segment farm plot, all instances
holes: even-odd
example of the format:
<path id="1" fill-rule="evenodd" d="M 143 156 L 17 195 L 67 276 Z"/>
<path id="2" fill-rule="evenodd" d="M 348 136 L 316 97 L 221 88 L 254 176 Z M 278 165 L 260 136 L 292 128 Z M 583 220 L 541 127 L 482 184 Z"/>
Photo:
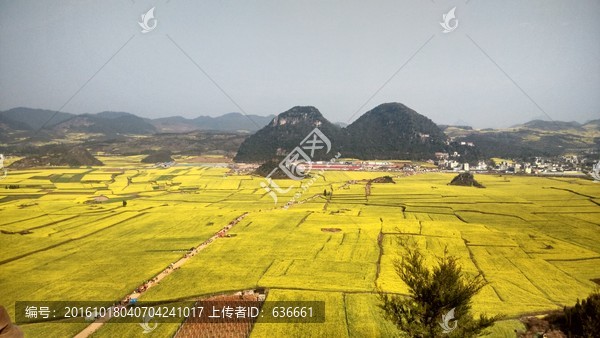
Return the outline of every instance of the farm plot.
<path id="1" fill-rule="evenodd" d="M 344 298 L 342 293 L 332 292 L 299 291 L 293 290 L 271 290 L 268 297 L 268 301 L 312 301 L 317 300 L 325 302 L 325 323 L 293 324 L 271 323 L 264 323 L 259 319 L 251 333 L 251 337 L 304 337 L 308 336 L 313 337 L 348 337 L 345 321 L 345 313 Z"/>
<path id="2" fill-rule="evenodd" d="M 326 172 L 304 191 L 296 181 L 276 180 L 282 188 L 297 184 L 285 194 L 278 194 L 278 203 L 260 186 L 261 178 L 229 174 L 226 168 L 189 167 L 155 168 L 131 165 L 112 181 L 101 182 L 105 186 L 87 185 L 82 190 L 80 181 L 88 168 L 63 173 L 61 169 L 13 174 L 24 184 L 46 180 L 57 186 L 47 190 L 6 189 L 0 200 L 0 230 L 12 232 L 35 228 L 30 235 L 0 234 L 0 244 L 7 259 L 27 255 L 0 265 L 10 280 L 0 279 L 0 304 L 10 304 L 18 299 L 117 299 L 156 274 L 191 247 L 198 245 L 239 215 L 249 213 L 224 236 L 216 240 L 142 296 L 142 300 L 170 301 L 259 287 L 269 288 L 268 300 L 325 300 L 328 311 L 326 323 L 305 325 L 257 323 L 252 335 L 257 337 L 278 335 L 390 336 L 396 329 L 382 318 L 374 291 L 379 285 L 384 291 L 407 294 L 408 290 L 395 273 L 393 262 L 399 257 L 397 237 L 411 238 L 425 251 L 430 265 L 446 252 L 458 256 L 464 271 L 471 275 L 481 274 L 489 283 L 474 300 L 474 311 L 515 317 L 527 313 L 557 309 L 587 295 L 600 277 L 596 267 L 600 254 L 597 214 L 599 191 L 593 183 L 577 179 L 561 180 L 531 177 L 476 175 L 486 189 L 446 185 L 454 175 L 437 173 L 395 177 L 396 184 L 373 183 L 368 195 L 366 181 L 389 173 Z M 97 337 L 113 336 L 120 331 L 115 323 L 95 333 Z M 516 324 L 510 320 L 499 324 L 495 332 L 509 332 Z M 30 335 L 52 326 L 37 324 L 23 327 Z M 177 330 L 177 324 L 162 325 L 159 332 L 169 335 Z M 109 199 L 92 205 L 82 202 L 103 194 Z M 75 332 L 78 324 L 66 324 L 55 332 Z M 303 194 L 287 209 L 280 208 L 300 190 Z M 38 251 L 56 243 L 60 246 Z M 142 329 L 131 334 L 143 336 Z"/>

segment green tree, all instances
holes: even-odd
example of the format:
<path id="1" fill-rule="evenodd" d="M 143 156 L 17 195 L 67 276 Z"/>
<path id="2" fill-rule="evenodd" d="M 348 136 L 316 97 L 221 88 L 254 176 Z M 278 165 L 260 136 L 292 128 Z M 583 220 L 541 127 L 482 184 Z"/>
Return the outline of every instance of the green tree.
<path id="1" fill-rule="evenodd" d="M 391 321 L 403 332 L 409 337 L 422 338 L 445 337 L 474 337 L 487 334 L 483 331 L 492 325 L 499 317 L 490 317 L 482 315 L 475 319 L 471 313 L 471 299 L 487 284 L 482 276 L 470 277 L 463 272 L 456 257 L 448 255 L 446 251 L 443 257 L 437 259 L 437 263 L 431 270 L 427 265 L 423 255 L 418 248 L 415 242 L 404 239 L 399 241 L 402 259 L 396 260 L 394 264 L 397 273 L 401 280 L 408 286 L 410 291 L 409 296 L 391 295 L 380 290 L 379 295 L 382 302 L 381 307 L 385 313 L 385 318 Z"/>
<path id="2" fill-rule="evenodd" d="M 563 314 L 563 318 L 559 318 L 559 323 L 562 326 L 563 332 L 567 333 L 569 337 L 596 337 L 600 332 L 600 290 L 596 289 L 587 299 L 579 300 L 579 298 L 573 307 L 564 307 Z"/>

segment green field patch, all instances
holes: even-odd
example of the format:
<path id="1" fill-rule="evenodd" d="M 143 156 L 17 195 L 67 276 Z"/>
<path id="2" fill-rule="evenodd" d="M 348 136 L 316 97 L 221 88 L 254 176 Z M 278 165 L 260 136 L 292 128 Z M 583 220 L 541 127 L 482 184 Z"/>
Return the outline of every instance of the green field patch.
<path id="1" fill-rule="evenodd" d="M 348 331 L 350 337 L 387 337 L 398 336 L 400 333 L 392 322 L 383 318 L 384 312 L 379 306 L 380 302 L 376 294 L 355 294 L 349 293 L 344 295 Z"/>
<path id="2" fill-rule="evenodd" d="M 408 212 L 416 213 L 437 214 L 453 214 L 454 212 L 452 208 L 447 206 L 423 206 L 408 204 L 408 202 L 405 211 Z"/>
<path id="3" fill-rule="evenodd" d="M 28 231 L 32 231 L 38 228 L 48 226 L 65 220 L 77 217 L 76 215 L 54 215 L 50 217 L 45 214 L 41 215 L 4 225 L 0 225 L 0 230 L 6 230 L 12 232 Z M 1 239 L 0 243 L 2 243 Z"/>
<path id="4" fill-rule="evenodd" d="M 344 303 L 343 294 L 336 292 L 319 292 L 271 289 L 268 294 L 267 301 L 321 301 L 325 302 L 325 323 L 291 323 L 287 324 L 275 323 L 263 323 L 259 318 L 253 329 L 250 337 L 348 337 L 346 322 L 346 314 L 344 308 Z"/>
<path id="5" fill-rule="evenodd" d="M 26 255 L 33 254 L 38 251 L 47 249 L 73 241 L 97 232 L 125 220 L 136 216 L 135 214 L 129 213 L 120 213 L 122 214 L 107 215 L 81 216 L 73 218 L 68 218 L 63 221 L 57 221 L 50 217 L 49 219 L 52 225 L 32 230 L 29 234 L 21 236 L 9 235 L 2 234 L 0 237 L 0 243 L 3 249 L 0 255 L 0 263 Z"/>
<path id="6" fill-rule="evenodd" d="M 551 237 L 539 232 L 531 231 L 526 233 L 513 235 L 515 239 L 527 254 L 537 258 L 549 260 L 558 259 L 572 260 L 573 259 L 584 259 L 600 257 L 600 255 L 596 252 L 588 249 L 583 246 L 575 244 L 573 242 L 566 240 L 561 240 L 556 237 Z"/>
<path id="7" fill-rule="evenodd" d="M 18 325 L 21 329 L 26 337 L 42 337 L 55 338 L 70 337 L 74 336 L 90 324 L 88 323 L 79 323 L 75 321 L 78 319 L 71 319 L 69 320 L 62 320 L 58 322 L 30 324 L 24 325 Z"/>
<path id="8" fill-rule="evenodd" d="M 461 232 L 464 230 L 468 230 L 475 231 L 480 229 L 480 225 L 467 224 L 455 222 L 442 222 L 436 221 L 429 220 L 425 221 L 420 221 L 421 227 L 420 234 L 425 236 L 440 237 L 454 238 L 461 239 Z"/>
<path id="9" fill-rule="evenodd" d="M 458 228 L 462 228 L 460 231 L 463 239 L 466 240 L 467 244 L 471 246 L 475 245 L 484 246 L 518 246 L 517 243 L 504 233 L 496 230 L 490 229 L 483 225 L 473 224 L 466 225 L 462 225 Z"/>
<path id="10" fill-rule="evenodd" d="M 549 237 L 552 237 L 560 241 L 567 242 L 574 246 L 580 247 L 574 250 L 577 252 L 584 250 L 590 250 L 600 255 L 600 233 L 597 229 L 597 226 L 590 223 L 566 216 L 562 217 L 555 216 L 554 219 L 544 222 L 537 222 L 533 223 L 538 231 Z"/>
<path id="11" fill-rule="evenodd" d="M 487 331 L 490 332 L 489 337 L 512 337 L 515 335 L 515 331 L 525 331 L 525 326 L 520 320 L 512 319 L 504 320 L 498 321 Z"/>
<path id="12" fill-rule="evenodd" d="M 407 220 L 403 218 L 399 218 L 385 218 L 383 224 L 382 231 L 385 233 L 394 233 L 417 234 L 421 234 L 422 223 L 417 220 Z"/>
<path id="13" fill-rule="evenodd" d="M 532 283 L 546 294 L 550 300 L 564 306 L 569 304 L 571 299 L 584 299 L 589 293 L 589 283 L 582 283 L 562 271 L 551 264 L 543 260 L 533 259 L 516 259 L 512 261 L 524 274 L 528 276 Z M 564 285 L 570 285 L 566 289 Z"/>
<path id="14" fill-rule="evenodd" d="M 484 274 L 485 277 L 495 291 L 498 297 L 505 304 L 504 308 L 507 314 L 516 314 L 534 311 L 538 311 L 544 308 L 555 308 L 559 306 L 546 292 L 538 287 L 539 283 L 534 283 L 533 278 L 545 278 L 545 274 L 528 274 L 512 261 L 519 259 L 504 257 L 498 248 L 480 247 L 471 247 L 470 249 L 475 258 L 475 262 Z M 544 262 L 541 260 L 530 259 L 532 265 Z"/>
<path id="15" fill-rule="evenodd" d="M 576 260 L 548 260 L 548 262 L 570 276 L 577 279 L 580 283 L 589 285 L 587 287 L 594 287 L 599 283 L 591 281 L 600 279 L 600 271 L 597 266 L 600 266 L 600 258 L 592 258 L 594 259 Z"/>
<path id="16" fill-rule="evenodd" d="M 259 285 L 267 287 L 308 289 L 317 290 L 325 290 L 372 291 L 374 284 L 375 270 L 376 268 L 375 263 L 349 262 L 321 260 L 294 260 L 283 276 L 274 277 L 267 273 L 259 280 Z M 318 275 L 318 279 L 313 277 Z"/>

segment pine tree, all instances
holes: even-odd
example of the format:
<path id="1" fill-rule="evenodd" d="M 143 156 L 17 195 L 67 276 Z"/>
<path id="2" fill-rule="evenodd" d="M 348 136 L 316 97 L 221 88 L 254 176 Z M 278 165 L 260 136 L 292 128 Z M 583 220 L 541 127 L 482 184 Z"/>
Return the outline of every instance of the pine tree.
<path id="1" fill-rule="evenodd" d="M 385 313 L 385 318 L 391 321 L 403 332 L 409 337 L 422 338 L 447 337 L 474 337 L 485 335 L 485 330 L 501 317 L 489 317 L 481 314 L 476 320 L 471 313 L 471 299 L 487 284 L 482 276 L 470 277 L 463 272 L 456 257 L 448 255 L 446 251 L 443 257 L 437 259 L 437 264 L 432 269 L 428 267 L 422 254 L 414 241 L 400 240 L 399 242 L 403 259 L 395 261 L 394 266 L 399 277 L 409 288 L 410 292 L 408 297 L 404 296 L 387 294 L 380 290 L 379 295 L 382 302 L 381 307 Z"/>

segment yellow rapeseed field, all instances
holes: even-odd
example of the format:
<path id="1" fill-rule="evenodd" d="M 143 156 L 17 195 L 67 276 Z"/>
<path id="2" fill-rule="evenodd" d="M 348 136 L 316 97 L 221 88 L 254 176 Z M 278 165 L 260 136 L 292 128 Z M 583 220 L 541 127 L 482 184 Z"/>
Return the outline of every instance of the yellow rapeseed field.
<path id="1" fill-rule="evenodd" d="M 137 157 L 122 158 L 105 156 L 100 159 L 108 165 L 101 168 L 65 168 L 12 171 L 0 183 L 0 270 L 0 301 L 13 317 L 15 300 L 118 300 L 177 260 L 190 248 L 199 245 L 243 213 L 247 215 L 228 232 L 230 237 L 219 238 L 142 296 L 142 300 L 173 301 L 260 287 L 269 289 L 268 300 L 318 300 L 326 302 L 326 322 L 322 324 L 273 324 L 257 322 L 252 337 L 321 335 L 338 337 L 389 336 L 397 333 L 395 327 L 383 319 L 376 295 L 377 286 L 385 291 L 406 294 L 407 289 L 394 272 L 399 238 L 413 238 L 426 254 L 431 264 L 446 251 L 459 257 L 463 270 L 471 275 L 482 274 L 489 284 L 474 298 L 474 311 L 506 315 L 506 320 L 495 325 L 494 336 L 502 336 L 520 325 L 515 319 L 521 315 L 558 309 L 588 295 L 596 285 L 592 280 L 600 278 L 599 185 L 587 180 L 516 176 L 476 175 L 485 188 L 447 186 L 453 174 L 431 173 L 408 176 L 378 172 L 326 172 L 303 192 L 300 183 L 289 180 L 275 180 L 282 188 L 297 183 L 289 192 L 279 195 L 277 205 L 260 185 L 261 177 L 233 174 L 227 169 L 202 166 L 176 166 L 166 169 L 136 164 Z M 22 325 L 27 335 L 70 336 L 86 327 L 81 323 Z M 143 331 L 132 327 L 138 324 L 108 324 L 95 333 L 95 337 L 111 337 L 126 328 L 134 335 L 144 336 Z M 367 180 L 387 175 L 392 176 L 396 184 L 373 183 L 367 190 Z M 171 335 L 179 328 L 177 323 L 159 325 L 158 334 Z M 302 192 L 294 205 L 282 208 L 297 192 Z M 324 197 L 323 190 L 334 192 Z"/>

